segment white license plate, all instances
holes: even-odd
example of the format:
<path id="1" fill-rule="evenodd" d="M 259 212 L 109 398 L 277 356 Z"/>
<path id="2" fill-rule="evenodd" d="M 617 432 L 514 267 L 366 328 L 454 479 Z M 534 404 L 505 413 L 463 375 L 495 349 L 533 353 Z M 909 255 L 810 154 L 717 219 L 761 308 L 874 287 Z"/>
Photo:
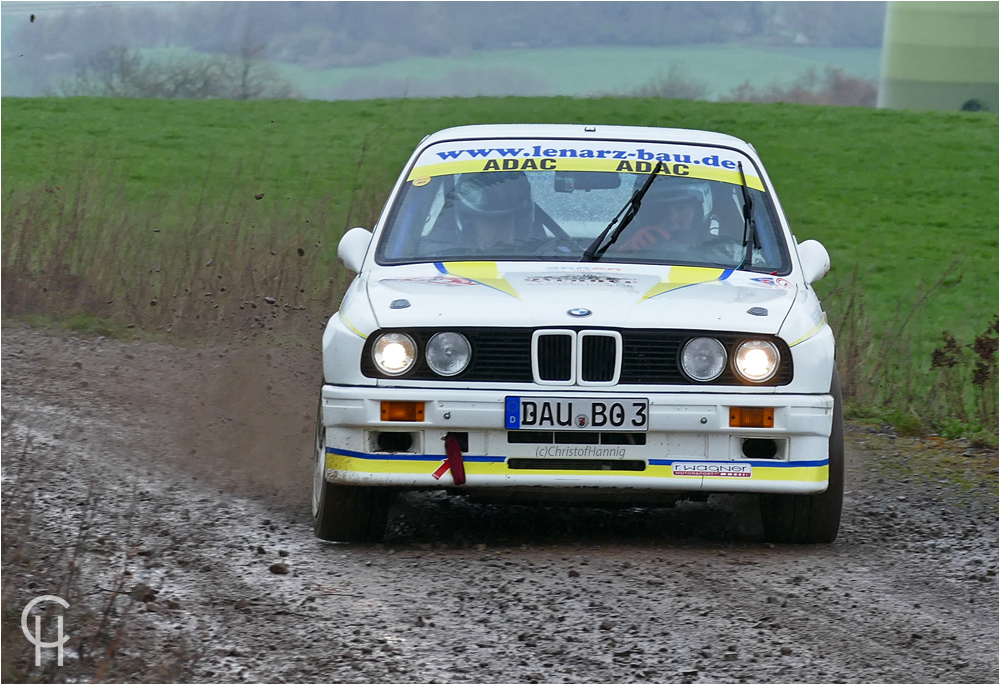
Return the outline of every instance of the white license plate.
<path id="1" fill-rule="evenodd" d="M 507 396 L 505 404 L 505 429 L 512 430 L 593 431 L 646 431 L 648 427 L 648 399 L 624 399 L 554 398 L 520 397 Z"/>

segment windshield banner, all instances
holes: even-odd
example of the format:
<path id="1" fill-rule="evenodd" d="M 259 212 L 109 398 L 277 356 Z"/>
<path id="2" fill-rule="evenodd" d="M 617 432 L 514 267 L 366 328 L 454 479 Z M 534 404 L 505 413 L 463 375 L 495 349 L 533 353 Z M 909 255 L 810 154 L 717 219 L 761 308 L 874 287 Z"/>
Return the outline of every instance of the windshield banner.
<path id="1" fill-rule="evenodd" d="M 452 141 L 433 145 L 420 155 L 407 180 L 418 186 L 426 184 L 432 176 L 499 171 L 587 171 L 650 174 L 658 162 L 663 162 L 662 175 L 683 176 L 742 185 L 737 163 L 742 161 L 748 187 L 763 191 L 764 187 L 751 161 L 738 152 L 725 148 L 627 141 L 533 140 Z"/>

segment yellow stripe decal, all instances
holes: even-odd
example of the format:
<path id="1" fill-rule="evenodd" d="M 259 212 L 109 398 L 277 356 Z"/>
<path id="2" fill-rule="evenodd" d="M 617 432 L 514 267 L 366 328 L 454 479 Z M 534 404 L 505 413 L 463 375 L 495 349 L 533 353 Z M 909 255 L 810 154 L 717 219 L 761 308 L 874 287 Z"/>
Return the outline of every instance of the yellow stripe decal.
<path id="1" fill-rule="evenodd" d="M 827 314 L 824 312 L 819 322 L 805 333 L 802 337 L 791 343 L 790 343 L 789 347 L 793 347 L 805 341 L 819 333 L 827 323 Z"/>
<path id="2" fill-rule="evenodd" d="M 340 318 L 347 328 L 360 337 L 367 340 L 368 335 L 363 333 L 355 327 L 345 314 L 341 311 L 339 314 Z"/>
<path id="3" fill-rule="evenodd" d="M 565 158 L 553 158 L 531 158 L 527 162 L 536 165 L 525 168 L 523 159 L 517 169 L 527 171 L 585 171 L 635 173 L 641 175 L 650 172 L 634 171 L 635 161 L 624 162 L 629 166 L 621 168 L 623 162 L 615 159 Z M 411 182 L 415 180 L 445 175 L 469 173 L 475 173 L 510 170 L 496 159 L 484 159 L 480 158 L 436 163 L 414 167 L 406 180 Z M 742 185 L 740 172 L 706 165 L 685 164 L 681 165 L 670 163 L 665 165 L 669 171 L 660 175 L 674 175 L 669 172 L 674 166 L 686 167 L 677 173 L 685 177 L 725 182 L 734 185 Z M 764 187 L 760 178 L 746 174 L 747 186 L 762 191 Z M 544 159 L 544 167 L 538 164 Z"/>
<path id="4" fill-rule="evenodd" d="M 589 477 L 612 476 L 632 476 L 678 480 L 698 480 L 703 476 L 675 476 L 670 465 L 650 465 L 643 471 L 556 470 L 528 471 L 510 470 L 504 461 L 479 462 L 466 460 L 464 465 L 466 473 L 471 476 L 482 475 L 503 475 L 515 478 L 519 475 L 536 475 Z M 371 456 L 361 458 L 328 452 L 326 458 L 326 469 L 366 473 L 389 474 L 418 474 L 430 475 L 440 464 L 442 460 L 377 459 Z M 738 481 L 775 481 L 820 482 L 828 480 L 828 467 L 825 463 L 821 466 L 783 467 L 752 466 L 752 477 Z M 714 482 L 730 479 L 720 477 L 704 476 L 706 480 Z"/>
<path id="5" fill-rule="evenodd" d="M 447 273 L 474 281 L 485 286 L 493 288 L 521 300 L 521 296 L 515 289 L 499 272 L 495 261 L 471 261 L 469 262 L 453 262 L 441 264 Z"/>
<path id="6" fill-rule="evenodd" d="M 672 266 L 661 281 L 648 290 L 639 300 L 642 301 L 676 289 L 692 285 L 720 280 L 724 280 L 730 274 L 731 270 L 713 268 Z"/>

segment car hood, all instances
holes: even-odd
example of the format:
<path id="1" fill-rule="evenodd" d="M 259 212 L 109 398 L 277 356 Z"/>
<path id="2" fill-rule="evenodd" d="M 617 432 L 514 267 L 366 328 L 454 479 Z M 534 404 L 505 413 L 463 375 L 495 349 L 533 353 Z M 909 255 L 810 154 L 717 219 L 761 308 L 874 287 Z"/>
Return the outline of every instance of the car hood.
<path id="1" fill-rule="evenodd" d="M 769 334 L 776 334 L 795 299 L 796 285 L 783 278 L 727 269 L 675 266 L 502 262 L 454 262 L 380 267 L 370 271 L 366 289 L 380 328 L 493 326 L 522 327 L 584 326 L 588 327 L 697 329 Z"/>

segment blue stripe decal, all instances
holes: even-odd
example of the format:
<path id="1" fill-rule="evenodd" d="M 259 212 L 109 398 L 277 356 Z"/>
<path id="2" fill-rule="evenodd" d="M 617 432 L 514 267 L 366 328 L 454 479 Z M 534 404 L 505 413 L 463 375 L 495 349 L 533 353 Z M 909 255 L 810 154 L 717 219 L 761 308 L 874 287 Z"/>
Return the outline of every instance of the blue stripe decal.
<path id="1" fill-rule="evenodd" d="M 355 458 L 374 460 L 395 460 L 441 462 L 445 459 L 447 455 L 435 455 L 400 453 L 396 454 L 372 454 L 331 447 L 326 447 L 326 453 Z M 504 462 L 507 457 L 497 456 L 483 456 L 463 455 L 463 460 L 469 462 L 492 463 Z"/>
<path id="2" fill-rule="evenodd" d="M 448 272 L 443 263 L 439 262 L 435 262 L 434 264 L 438 271 L 443 274 L 447 274 Z"/>
<path id="3" fill-rule="evenodd" d="M 725 269 L 722 274 L 719 278 L 718 280 L 721 281 L 727 280 L 729 277 L 734 271 L 733 269 Z"/>
<path id="4" fill-rule="evenodd" d="M 732 462 L 731 463 L 748 464 L 752 466 L 767 467 L 795 468 L 808 467 L 817 467 L 829 465 L 829 459 L 814 461 L 792 461 L 788 462 L 765 460 L 744 460 Z M 668 466 L 676 462 L 683 463 L 703 462 L 714 463 L 730 463 L 724 460 L 717 460 L 697 458 L 681 459 L 652 459 L 648 460 L 649 465 Z"/>

